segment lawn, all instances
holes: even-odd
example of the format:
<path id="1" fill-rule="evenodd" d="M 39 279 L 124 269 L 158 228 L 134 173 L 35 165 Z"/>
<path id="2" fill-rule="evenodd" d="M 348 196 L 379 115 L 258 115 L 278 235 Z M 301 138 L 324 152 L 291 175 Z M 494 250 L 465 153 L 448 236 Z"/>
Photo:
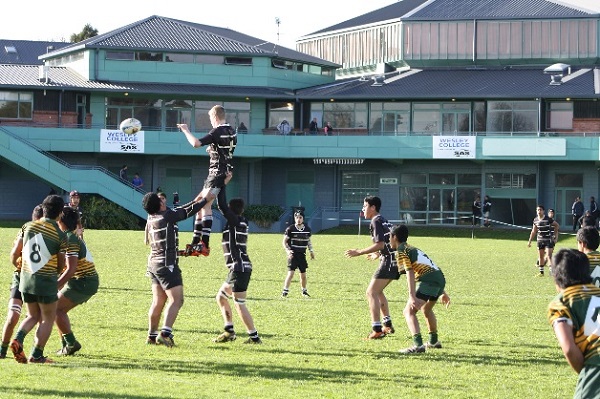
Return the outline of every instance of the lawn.
<path id="1" fill-rule="evenodd" d="M 412 344 L 402 313 L 407 294 L 405 277 L 391 284 L 386 291 L 397 333 L 377 341 L 364 341 L 371 328 L 364 291 L 377 264 L 362 258 L 345 259 L 344 250 L 369 246 L 368 228 L 359 236 L 354 228 L 313 235 L 316 260 L 309 262 L 308 287 L 312 298 L 302 298 L 296 275 L 288 299 L 279 298 L 286 271 L 286 261 L 279 234 L 250 234 L 249 251 L 254 267 L 247 303 L 264 343 L 259 346 L 243 345 L 244 328 L 236 314 L 234 320 L 239 337 L 234 343 L 214 344 L 212 340 L 222 330 L 222 320 L 214 297 L 226 274 L 218 233 L 213 235 L 211 257 L 181 259 L 184 276 L 185 302 L 174 328 L 176 348 L 146 345 L 147 313 L 151 298 L 149 280 L 144 276 L 148 250 L 143 244 L 143 232 L 87 230 L 85 236 L 100 275 L 101 289 L 94 299 L 70 312 L 74 332 L 84 348 L 73 357 L 52 356 L 61 344 L 55 331 L 45 350 L 57 363 L 52 365 L 20 365 L 10 358 L 1 361 L 0 397 L 5 398 L 247 398 L 363 398 L 374 397 L 421 398 L 559 398 L 572 397 L 577 376 L 566 363 L 546 318 L 546 306 L 556 293 L 551 277 L 535 277 L 536 248 L 527 248 L 528 230 L 476 229 L 473 239 L 469 229 L 412 228 L 409 242 L 423 249 L 444 271 L 452 301 L 450 308 L 437 307 L 440 340 L 444 348 L 413 356 L 402 356 L 397 351 Z M 7 254 L 19 227 L 0 227 L 0 256 L 6 267 L 0 278 L 6 302 L 12 272 Z M 563 235 L 557 247 L 576 247 L 573 235 Z M 31 350 L 33 332 L 24 341 L 27 354 Z M 181 233 L 181 243 L 190 240 L 192 233 Z M 421 325 L 426 336 L 425 320 L 420 316 Z"/>

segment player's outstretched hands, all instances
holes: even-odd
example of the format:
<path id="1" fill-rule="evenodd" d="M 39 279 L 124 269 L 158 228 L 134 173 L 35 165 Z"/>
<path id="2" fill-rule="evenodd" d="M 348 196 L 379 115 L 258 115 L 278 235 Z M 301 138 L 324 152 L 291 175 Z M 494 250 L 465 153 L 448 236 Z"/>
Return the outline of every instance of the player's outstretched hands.
<path id="1" fill-rule="evenodd" d="M 360 254 L 358 250 L 356 249 L 350 249 L 345 251 L 345 256 L 349 258 L 359 256 Z"/>
<path id="2" fill-rule="evenodd" d="M 177 124 L 177 126 L 182 132 L 186 132 L 187 130 L 189 133 L 189 128 L 187 124 Z"/>
<path id="3" fill-rule="evenodd" d="M 440 297 L 440 302 L 447 308 L 450 306 L 451 300 L 449 296 L 445 291 Z"/>

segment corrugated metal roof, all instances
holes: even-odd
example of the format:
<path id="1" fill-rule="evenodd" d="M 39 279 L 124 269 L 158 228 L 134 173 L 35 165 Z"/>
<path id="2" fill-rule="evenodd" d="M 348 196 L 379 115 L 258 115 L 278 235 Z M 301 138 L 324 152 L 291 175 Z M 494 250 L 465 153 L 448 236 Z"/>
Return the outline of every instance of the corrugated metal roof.
<path id="1" fill-rule="evenodd" d="M 52 51 L 56 49 L 60 49 L 71 44 L 71 43 L 47 41 L 38 41 L 16 40 L 0 39 L 0 64 L 22 64 L 24 65 L 43 64 L 37 57 L 50 51 L 49 47 L 53 47 Z M 15 51 L 11 52 L 13 48 Z"/>
<path id="2" fill-rule="evenodd" d="M 85 40 L 49 54 L 49 57 L 83 49 L 125 49 L 151 51 L 189 52 L 209 54 L 219 54 L 253 56 L 280 57 L 324 66 L 339 67 L 337 64 L 286 48 L 228 29 L 199 24 L 167 18 L 155 15 L 120 28 Z"/>
<path id="3" fill-rule="evenodd" d="M 39 81 L 39 66 L 27 65 L 18 65 L 0 64 L 0 88 L 7 89 L 17 88 L 21 89 L 74 90 L 81 90 L 93 92 L 127 92 L 131 94 L 184 95 L 213 95 L 239 97 L 244 97 L 248 96 L 266 98 L 289 98 L 294 96 L 293 91 L 279 88 L 244 86 L 202 85 L 120 82 L 109 82 L 89 81 L 66 67 L 48 67 L 48 73 L 49 83 Z"/>
<path id="4" fill-rule="evenodd" d="M 333 84 L 299 90 L 296 92 L 298 98 L 312 100 L 328 100 L 332 98 L 338 100 L 383 99 L 411 100 L 416 99 L 430 100 L 449 99 L 487 99 L 514 98 L 600 98 L 594 88 L 594 69 L 588 68 L 579 75 L 559 85 L 550 85 L 551 76 L 543 73 L 543 69 L 463 69 L 423 70 L 417 73 L 407 74 L 407 77 L 390 75 L 386 77 L 387 83 L 380 86 L 373 86 L 374 79 L 339 81 Z"/>
<path id="5" fill-rule="evenodd" d="M 541 19 L 576 18 L 599 16 L 600 13 L 589 10 L 584 10 L 573 5 L 545 0 L 402 0 L 388 6 L 314 32 L 305 36 L 306 39 L 314 35 L 343 30 L 389 21 L 398 20 L 408 21 L 415 20 L 455 20 L 478 19 Z"/>
<path id="6" fill-rule="evenodd" d="M 315 34 L 319 34 L 327 32 L 341 30 L 377 23 L 384 21 L 392 20 L 401 18 L 410 12 L 428 2 L 429 0 L 401 0 L 390 5 L 370 12 L 348 20 L 317 31 L 305 36 L 310 36 Z"/>
<path id="7" fill-rule="evenodd" d="M 585 11 L 575 7 L 544 0 L 435 0 L 405 20 L 454 20 L 477 19 L 540 19 L 575 18 L 588 17 L 599 14 Z"/>

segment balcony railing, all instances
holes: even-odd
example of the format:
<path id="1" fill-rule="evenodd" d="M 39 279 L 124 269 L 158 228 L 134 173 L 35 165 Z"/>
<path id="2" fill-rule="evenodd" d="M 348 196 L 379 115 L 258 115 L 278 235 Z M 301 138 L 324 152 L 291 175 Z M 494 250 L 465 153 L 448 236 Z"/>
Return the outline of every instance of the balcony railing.
<path id="1" fill-rule="evenodd" d="M 408 136 L 472 136 L 529 137 L 600 137 L 600 132 L 596 131 L 551 131 L 529 132 L 430 132 L 417 131 L 400 132 L 376 130 L 365 128 L 334 128 L 334 131 L 328 135 L 321 129 L 315 134 L 310 133 L 308 128 L 303 129 L 293 128 L 288 135 L 292 136 L 399 136 L 403 137 Z M 55 123 L 36 122 L 29 120 L 15 120 L 1 119 L 0 126 L 8 127 L 12 126 L 25 127 L 47 128 L 108 129 L 118 129 L 118 127 L 104 124 L 63 124 L 59 126 Z M 276 128 L 272 128 L 254 129 L 250 129 L 246 132 L 239 132 L 239 134 L 256 135 L 281 135 Z M 144 132 L 163 131 L 176 133 L 179 129 L 170 127 L 164 128 L 161 126 L 144 126 Z M 209 129 L 195 131 L 196 134 L 207 134 Z"/>

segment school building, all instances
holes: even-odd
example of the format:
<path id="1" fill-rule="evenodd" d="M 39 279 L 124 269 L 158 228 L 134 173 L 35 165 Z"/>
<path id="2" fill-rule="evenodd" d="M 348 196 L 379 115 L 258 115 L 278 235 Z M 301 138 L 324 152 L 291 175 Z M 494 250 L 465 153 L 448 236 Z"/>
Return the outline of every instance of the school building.
<path id="1" fill-rule="evenodd" d="M 389 219 L 429 225 L 470 225 L 471 205 L 476 195 L 489 195 L 493 202 L 492 219 L 503 223 L 530 226 L 538 203 L 555 208 L 559 224 L 570 227 L 572 201 L 580 195 L 587 207 L 589 197 L 600 193 L 600 13 L 544 0 L 480 0 L 476 2 L 463 0 L 405 0 L 299 38 L 295 51 L 228 29 L 155 16 L 74 44 L 0 40 L 0 219 L 26 219 L 50 189 L 98 194 L 145 218 L 141 203 L 144 191 L 161 187 L 167 194 L 177 192 L 183 202 L 200 192 L 209 164 L 205 151 L 192 148 L 175 124 L 186 122 L 199 137 L 211 129 L 207 111 L 217 103 L 226 107 L 229 122 L 240 129 L 234 159 L 234 178 L 227 188 L 228 198 L 240 196 L 249 204 L 281 205 L 289 213 L 293 206 L 303 206 L 314 230 L 357 221 L 364 196 L 377 195 L 383 199 L 382 213 Z M 118 132 L 119 122 L 131 115 L 143 122 L 143 131 L 132 137 Z M 138 171 L 145 183 L 142 191 L 119 179 L 118 172 L 125 163 L 131 176 Z M 279 135 L 276 126 L 285 118 L 293 128 L 289 135 Z M 284 214 L 273 231 L 281 231 L 290 214 Z M 319 133 L 311 134 L 309 124 L 316 117 Z M 322 128 L 329 121 L 334 133 L 326 135 Z"/>

